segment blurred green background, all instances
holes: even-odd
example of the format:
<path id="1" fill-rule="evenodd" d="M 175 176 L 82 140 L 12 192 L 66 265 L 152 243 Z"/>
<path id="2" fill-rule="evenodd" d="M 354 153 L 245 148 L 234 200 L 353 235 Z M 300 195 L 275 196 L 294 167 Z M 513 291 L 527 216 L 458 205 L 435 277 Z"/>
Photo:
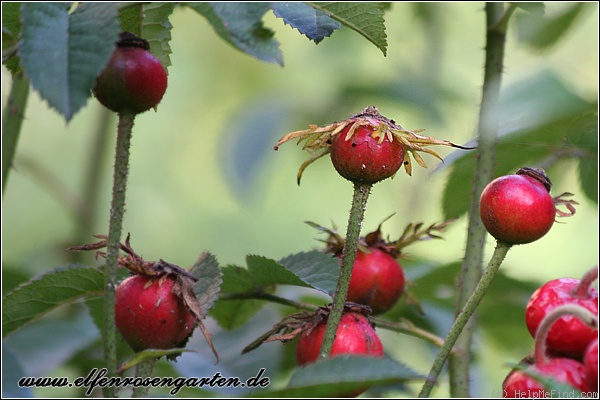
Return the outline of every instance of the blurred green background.
<path id="1" fill-rule="evenodd" d="M 485 14 L 482 3 L 393 3 L 385 15 L 388 42 L 387 57 L 356 33 L 344 27 L 316 46 L 270 13 L 265 16 L 265 25 L 275 31 L 284 56 L 285 67 L 267 64 L 243 54 L 220 39 L 202 17 L 188 9 L 176 9 L 172 17 L 170 84 L 157 112 L 151 111 L 136 117 L 123 233 L 131 233 L 131 246 L 147 260 L 163 259 L 188 268 L 202 251 L 211 251 L 222 264 L 245 265 L 246 254 L 257 254 L 276 259 L 292 253 L 319 247 L 317 232 L 303 222 L 309 220 L 344 232 L 351 199 L 352 185 L 337 175 L 326 156 L 306 169 L 300 187 L 296 184 L 297 169 L 309 155 L 290 142 L 275 152 L 272 147 L 283 134 L 315 124 L 321 125 L 345 119 L 370 104 L 408 129 L 426 128 L 425 134 L 463 144 L 473 138 L 477 122 L 483 72 Z M 2 254 L 4 291 L 30 277 L 72 261 L 65 248 L 95 241 L 91 234 L 107 233 L 116 118 L 108 115 L 94 98 L 68 124 L 32 91 L 13 167 L 2 201 Z M 576 215 L 559 223 L 540 241 L 512 249 L 502 268 L 511 277 L 540 283 L 559 277 L 578 277 L 598 262 L 598 205 L 582 196 L 574 162 L 562 162 L 548 174 L 556 183 L 552 193 L 573 192 L 579 204 Z M 507 38 L 504 88 L 551 70 L 571 91 L 590 101 L 598 100 L 598 8 L 590 3 L 565 37 L 548 51 L 534 51 L 521 43 L 513 20 Z M 364 232 L 375 230 L 382 220 L 395 213 L 383 226 L 384 235 L 398 237 L 408 222 L 442 222 L 441 195 L 449 170 L 432 157 L 424 154 L 428 170 L 415 166 L 411 177 L 400 171 L 394 179 L 375 184 L 365 215 Z M 482 367 L 476 379 L 478 394 L 492 397 L 507 372 L 504 364 L 524 357 L 522 348 L 507 353 L 480 336 L 476 349 Z M 466 234 L 465 215 L 444 234 L 445 240 L 415 245 L 407 250 L 411 258 L 445 264 L 462 259 Z M 102 154 L 94 221 L 82 237 L 74 209 L 90 207 L 85 201 L 87 167 L 96 155 Z M 435 354 L 422 355 L 412 339 L 384 332 L 389 351 L 420 372 L 427 371 Z M 104 118 L 110 118 L 106 144 L 98 146 L 95 138 Z M 3 68 L 2 81 L 3 103 L 10 87 L 10 74 Z M 565 3 L 546 3 L 548 15 L 561 12 Z M 88 253 L 79 260 L 88 264 L 101 264 Z M 451 149 L 437 148 L 442 157 L 449 156 Z M 491 255 L 494 243 L 488 239 L 486 254 Z M 463 199 L 470 201 L 467 184 Z M 523 323 L 523 339 L 530 338 Z"/>

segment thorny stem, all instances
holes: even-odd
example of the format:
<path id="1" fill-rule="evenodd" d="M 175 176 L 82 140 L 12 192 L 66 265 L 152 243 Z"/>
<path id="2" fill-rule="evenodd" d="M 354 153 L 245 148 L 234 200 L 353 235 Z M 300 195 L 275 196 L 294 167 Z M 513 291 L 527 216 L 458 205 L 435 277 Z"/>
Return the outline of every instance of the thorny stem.
<path id="1" fill-rule="evenodd" d="M 152 376 L 152 372 L 157 360 L 158 359 L 154 358 L 145 361 L 137 365 L 135 371 L 135 377 L 143 379 L 148 378 Z M 143 385 L 139 386 L 135 386 L 132 393 L 132 397 L 137 398 L 146 397 L 149 391 L 149 386 Z"/>
<path id="2" fill-rule="evenodd" d="M 371 321 L 376 327 L 401 333 L 418 338 L 441 348 L 444 344 L 444 340 L 441 338 L 429 332 L 419 328 L 406 319 L 399 322 L 391 322 L 378 319 L 372 317 Z M 460 353 L 460 350 L 452 348 L 451 353 L 456 354 Z"/>
<path id="3" fill-rule="evenodd" d="M 12 163 L 14 158 L 26 107 L 29 93 L 29 80 L 20 73 L 14 76 L 9 96 L 2 114 L 2 194 L 5 189 L 9 172 L 12 167 Z"/>
<path id="4" fill-rule="evenodd" d="M 123 218 L 125 209 L 126 189 L 129 165 L 131 137 L 135 114 L 119 114 L 119 118 L 115 156 L 112 196 L 109 227 L 105 273 L 104 320 L 104 348 L 105 364 L 109 378 L 116 375 L 117 367 L 115 314 L 115 295 L 117 283 L 118 259 Z M 116 397 L 115 388 L 106 386 L 103 390 L 104 397 Z"/>
<path id="5" fill-rule="evenodd" d="M 500 92 L 503 65 L 506 29 L 507 22 L 515 7 L 511 4 L 505 11 L 503 3 L 488 2 L 485 7 L 487 32 L 485 58 L 484 77 L 478 128 L 478 148 L 470 204 L 468 230 L 464 260 L 459 278 L 456 309 L 457 314 L 463 307 L 480 279 L 483 261 L 483 255 L 487 233 L 481 221 L 479 214 L 479 199 L 484 188 L 493 178 L 495 159 L 495 143 L 498 133 L 498 122 L 494 116 Z M 475 320 L 472 320 L 465 328 L 458 339 L 457 346 L 464 350 L 461 354 L 450 358 L 449 363 L 450 397 L 470 397 L 470 381 L 469 374 L 471 363 L 471 354 L 472 338 L 475 327 Z"/>
<path id="6" fill-rule="evenodd" d="M 512 245 L 497 240 L 496 247 L 487 267 L 477 285 L 454 322 L 445 340 L 444 344 L 434 362 L 432 368 L 418 397 L 428 397 L 439 376 L 444 365 L 460 334 L 480 303 L 492 282 L 501 264 Z"/>
<path id="7" fill-rule="evenodd" d="M 338 326 L 342 316 L 356 254 L 358 249 L 358 243 L 365 210 L 368 197 L 373 184 L 367 184 L 355 183 L 354 188 L 352 206 L 350 212 L 345 243 L 343 253 L 342 264 L 339 273 L 336 289 L 333 298 L 333 304 L 329 316 L 320 352 L 320 358 L 328 358 L 331 352 Z"/>

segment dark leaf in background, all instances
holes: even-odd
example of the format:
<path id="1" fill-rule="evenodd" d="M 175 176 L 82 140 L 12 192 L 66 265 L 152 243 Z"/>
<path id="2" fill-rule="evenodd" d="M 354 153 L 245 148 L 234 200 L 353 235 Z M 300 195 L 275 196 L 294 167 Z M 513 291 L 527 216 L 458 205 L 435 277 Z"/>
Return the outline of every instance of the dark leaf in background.
<path id="1" fill-rule="evenodd" d="M 509 350 L 524 347 L 528 350 L 533 343 L 533 338 L 530 343 L 522 339 L 530 337 L 525 324 L 525 307 L 534 291 L 539 287 L 533 282 L 512 278 L 500 271 L 497 275 L 477 310 L 477 315 L 484 333 L 499 347 Z M 418 265 L 415 269 L 421 273 L 412 279 L 413 284 L 410 289 L 426 307 L 426 319 L 435 318 L 429 314 L 432 307 L 440 311 L 445 310 L 450 317 L 454 317 L 456 298 L 455 280 L 460 270 L 460 263 L 454 263 L 443 266 L 431 267 L 425 271 Z M 407 268 L 407 274 L 411 276 L 413 268 Z M 448 332 L 435 332 L 443 337 Z"/>
<path id="2" fill-rule="evenodd" d="M 267 160 L 268 155 L 272 153 L 273 143 L 280 137 L 284 124 L 289 120 L 291 113 L 291 106 L 287 99 L 270 99 L 262 101 L 247 103 L 241 109 L 234 112 L 222 135 L 221 156 L 221 163 L 226 176 L 227 183 L 231 185 L 240 200 L 248 201 L 254 193 L 260 193 L 261 185 L 264 181 L 261 168 Z"/>
<path id="3" fill-rule="evenodd" d="M 536 16 L 543 16 L 545 13 L 545 6 L 543 2 L 511 2 L 509 3 L 513 5 Z"/>
<path id="4" fill-rule="evenodd" d="M 554 161 L 571 158 L 583 164 L 580 168 L 584 193 L 597 203 L 597 179 L 592 179 L 595 175 L 590 170 L 597 161 L 597 103 L 591 103 L 573 93 L 552 74 L 541 74 L 536 77 L 516 84 L 506 89 L 502 95 L 495 117 L 500 121 L 501 133 L 497 141 L 495 177 L 515 173 L 517 169 L 525 166 L 534 167 Z M 452 170 L 443 193 L 443 210 L 446 219 L 457 218 L 467 212 L 471 183 L 474 172 L 476 152 L 455 152 L 453 157 L 447 158 L 443 167 L 451 166 Z M 552 181 L 552 170 L 546 167 L 548 175 Z M 577 188 L 573 188 L 570 192 L 576 192 Z"/>
<path id="5" fill-rule="evenodd" d="M 48 376 L 57 368 L 62 366 L 78 352 L 96 342 L 100 339 L 100 335 L 87 312 L 87 308 L 79 304 L 69 309 L 67 313 L 42 319 L 23 328 L 3 340 L 18 356 L 26 375 L 38 377 Z"/>
<path id="6" fill-rule="evenodd" d="M 550 15 L 537 12 L 521 13 L 515 15 L 517 33 L 520 41 L 526 44 L 532 48 L 540 51 L 547 50 L 558 43 L 576 24 L 577 19 L 582 15 L 588 4 L 582 2 L 564 3 L 568 4 L 560 14 L 556 15 Z M 538 6 L 528 6 L 526 10 L 531 11 Z M 528 3 L 516 3 L 519 7 L 524 8 L 523 5 Z"/>
<path id="7" fill-rule="evenodd" d="M 13 349 L 3 341 L 2 346 L 2 398 L 32 398 L 33 396 L 31 388 L 25 387 L 19 387 L 18 383 L 20 379 L 27 376 L 22 366 Z"/>

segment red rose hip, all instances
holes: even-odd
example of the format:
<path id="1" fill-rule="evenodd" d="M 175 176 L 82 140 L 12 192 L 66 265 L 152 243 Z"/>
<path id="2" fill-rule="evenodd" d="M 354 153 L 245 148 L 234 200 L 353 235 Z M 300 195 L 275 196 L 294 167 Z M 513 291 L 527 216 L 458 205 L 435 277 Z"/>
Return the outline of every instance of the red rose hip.
<path id="1" fill-rule="evenodd" d="M 372 184 L 393 176 L 403 164 L 404 156 L 404 147 L 397 139 L 389 137 L 382 132 L 378 131 L 376 125 L 359 125 L 349 138 L 348 134 L 353 125 L 349 125 L 334 137 L 331 146 L 331 160 L 334 167 L 341 176 L 354 183 Z"/>
<path id="2" fill-rule="evenodd" d="M 498 240 L 511 244 L 523 244 L 532 242 L 541 238 L 550 230 L 555 220 L 556 208 L 554 201 L 549 192 L 551 184 L 547 177 L 541 172 L 528 168 L 521 168 L 516 174 L 499 177 L 488 184 L 484 189 L 480 198 L 480 215 L 483 223 L 490 234 Z"/>
<path id="3" fill-rule="evenodd" d="M 403 293 L 405 285 L 405 281 L 404 272 L 401 266 L 395 258 L 386 252 L 374 247 L 369 247 L 369 254 L 359 250 L 356 256 L 348 289 L 347 300 L 348 301 L 370 306 L 372 310 L 373 314 L 380 314 L 392 308 Z"/>
<path id="4" fill-rule="evenodd" d="M 337 330 L 336 335 L 330 355 L 332 357 L 344 355 L 361 355 L 375 357 L 383 357 L 384 353 L 382 344 L 377 334 L 366 316 L 362 314 L 354 312 L 345 312 L 342 316 Z M 317 361 L 326 329 L 327 321 L 322 321 L 312 328 L 301 333 L 296 348 L 296 362 L 300 367 Z M 368 389 L 366 388 L 349 393 L 341 393 L 336 397 L 356 397 Z"/>
<path id="5" fill-rule="evenodd" d="M 173 293 L 173 287 L 176 283 L 175 278 L 169 275 L 164 278 L 151 278 L 140 275 L 135 275 L 124 280 L 116 289 L 115 316 L 116 326 L 124 339 L 135 352 L 150 348 L 161 349 L 167 349 L 179 347 L 183 345 L 194 329 L 196 324 L 196 320 L 184 303 L 182 299 Z"/>
<path id="6" fill-rule="evenodd" d="M 596 337 L 590 344 L 585 351 L 583 359 L 587 377 L 589 389 L 594 392 L 598 392 L 598 382 L 599 377 L 598 372 L 599 363 L 598 352 L 599 352 L 598 345 L 598 337 Z"/>
<path id="7" fill-rule="evenodd" d="M 119 113 L 131 113 L 136 114 L 144 112 L 158 105 L 162 99 L 167 87 L 167 71 L 157 58 L 149 52 L 149 46 L 146 41 L 130 33 L 123 33 L 107 65 L 97 78 L 93 91 L 99 102 L 112 111 Z"/>
<path id="8" fill-rule="evenodd" d="M 374 329 L 371 325 L 367 317 L 361 314 L 353 312 L 347 312 L 343 314 L 339 324 L 331 352 L 331 356 L 346 354 L 353 354 L 383 357 L 384 353 L 382 344 Z M 307 330 L 300 334 L 296 349 L 296 361 L 298 365 L 303 366 L 315 362 L 318 358 L 326 328 L 327 322 L 323 321 L 311 329 Z"/>

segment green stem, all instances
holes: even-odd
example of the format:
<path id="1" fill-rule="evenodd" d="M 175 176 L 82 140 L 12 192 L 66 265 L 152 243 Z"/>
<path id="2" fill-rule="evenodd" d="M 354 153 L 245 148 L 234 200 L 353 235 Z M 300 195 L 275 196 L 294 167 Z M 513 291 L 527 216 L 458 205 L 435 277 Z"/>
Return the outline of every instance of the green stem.
<path id="1" fill-rule="evenodd" d="M 115 293 L 117 282 L 118 259 L 123 218 L 125 209 L 126 189 L 129 165 L 130 145 L 135 114 L 119 114 L 119 120 L 117 136 L 112 194 L 105 274 L 104 319 L 104 342 L 105 362 L 109 378 L 115 376 L 117 369 L 116 336 L 114 308 L 115 304 Z M 115 397 L 114 387 L 104 387 L 104 397 Z"/>
<path id="2" fill-rule="evenodd" d="M 10 169 L 11 169 L 19 137 L 29 93 L 29 81 L 22 73 L 18 73 L 13 78 L 11 90 L 2 114 L 2 193 L 4 193 Z"/>
<path id="3" fill-rule="evenodd" d="M 434 362 L 432 368 L 424 385 L 418 397 L 428 397 L 433 387 L 437 381 L 440 373 L 458 338 L 461 333 L 478 306 L 492 282 L 501 264 L 512 245 L 497 241 L 496 248 L 488 265 L 477 285 L 452 326 L 439 353 Z"/>
<path id="4" fill-rule="evenodd" d="M 336 288 L 333 298 L 333 303 L 329 316 L 320 352 L 320 358 L 327 358 L 331 352 L 338 326 L 342 316 L 353 267 L 358 247 L 358 243 L 365 210 L 368 197 L 373 184 L 365 184 L 355 183 L 354 188 L 352 206 L 350 212 L 345 243 L 343 253 L 343 257 Z"/>
<path id="5" fill-rule="evenodd" d="M 443 339 L 429 332 L 417 327 L 409 321 L 404 319 L 398 322 L 392 322 L 381 320 L 376 318 L 372 318 L 371 321 L 376 327 L 401 333 L 418 338 L 441 348 L 444 343 Z M 460 351 L 453 349 L 451 354 L 458 354 Z"/>
<path id="6" fill-rule="evenodd" d="M 158 359 L 154 358 L 143 362 L 137 365 L 136 368 L 135 377 L 143 379 L 152 377 L 153 370 L 157 360 Z M 150 386 L 137 386 L 133 388 L 132 397 L 135 398 L 146 397 L 149 391 Z"/>
<path id="7" fill-rule="evenodd" d="M 479 199 L 484 188 L 493 178 L 495 162 L 495 143 L 498 133 L 498 125 L 495 115 L 500 92 L 504 55 L 506 23 L 514 8 L 510 5 L 505 13 L 503 3 L 485 3 L 487 29 L 484 74 L 482 95 L 478 126 L 478 148 L 470 202 L 469 219 L 464 260 L 460 274 L 457 295 L 456 313 L 458 314 L 462 308 L 480 280 L 483 261 L 483 253 L 487 236 L 487 232 L 481 220 L 479 213 Z M 457 346 L 464 351 L 451 357 L 449 361 L 449 371 L 450 397 L 470 398 L 470 376 L 472 338 L 475 330 L 476 320 L 472 319 L 465 327 L 457 341 Z"/>
<path id="8" fill-rule="evenodd" d="M 239 293 L 236 292 L 232 293 L 225 293 L 219 295 L 219 301 L 228 300 L 244 300 L 251 299 L 268 301 L 279 304 L 311 312 L 317 311 L 318 307 L 314 305 L 295 301 L 284 298 L 274 295 L 262 292 L 243 292 Z"/>

